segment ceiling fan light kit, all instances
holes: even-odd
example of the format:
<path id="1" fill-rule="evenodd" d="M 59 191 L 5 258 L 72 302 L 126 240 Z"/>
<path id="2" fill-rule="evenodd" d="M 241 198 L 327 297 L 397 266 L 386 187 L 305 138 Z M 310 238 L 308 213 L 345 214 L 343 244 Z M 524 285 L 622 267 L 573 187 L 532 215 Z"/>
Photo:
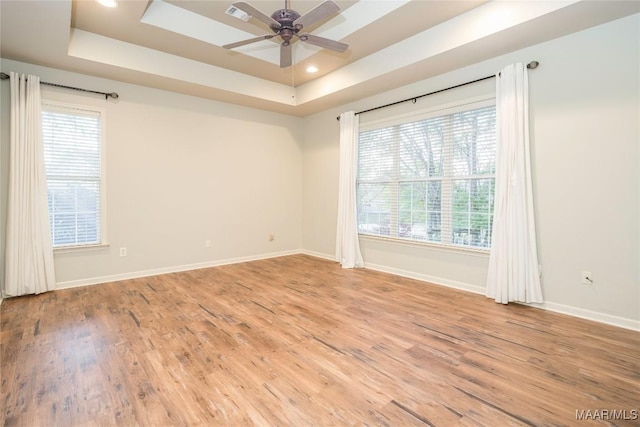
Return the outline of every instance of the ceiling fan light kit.
<path id="1" fill-rule="evenodd" d="M 282 39 L 280 50 L 280 67 L 285 68 L 292 65 L 291 41 L 295 36 L 302 42 L 343 53 L 348 48 L 348 44 L 307 33 L 298 33 L 303 29 L 338 13 L 340 9 L 336 3 L 330 0 L 325 1 L 304 15 L 300 15 L 297 11 L 290 9 L 288 0 L 286 0 L 284 9 L 277 10 L 269 17 L 246 2 L 235 2 L 226 12 L 233 16 L 238 16 L 228 11 L 233 8 L 268 25 L 275 34 L 269 34 L 229 44 L 222 46 L 226 49 L 231 49 L 278 36 Z"/>

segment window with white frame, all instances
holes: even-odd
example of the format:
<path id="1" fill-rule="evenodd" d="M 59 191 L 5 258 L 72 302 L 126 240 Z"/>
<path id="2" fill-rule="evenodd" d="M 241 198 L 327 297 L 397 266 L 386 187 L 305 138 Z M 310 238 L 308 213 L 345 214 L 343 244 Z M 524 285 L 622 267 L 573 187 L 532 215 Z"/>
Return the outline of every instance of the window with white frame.
<path id="1" fill-rule="evenodd" d="M 99 245 L 104 243 L 104 206 L 103 151 L 104 112 L 99 109 L 44 102 L 42 108 L 42 116 L 43 138 L 48 196 L 48 204 L 53 248 Z"/>
<path id="2" fill-rule="evenodd" d="M 359 137 L 357 192 L 358 228 L 360 234 L 449 246 L 483 249 L 490 249 L 493 212 L 496 124 L 495 99 L 469 100 L 442 108 L 402 117 L 389 119 L 361 126 Z"/>

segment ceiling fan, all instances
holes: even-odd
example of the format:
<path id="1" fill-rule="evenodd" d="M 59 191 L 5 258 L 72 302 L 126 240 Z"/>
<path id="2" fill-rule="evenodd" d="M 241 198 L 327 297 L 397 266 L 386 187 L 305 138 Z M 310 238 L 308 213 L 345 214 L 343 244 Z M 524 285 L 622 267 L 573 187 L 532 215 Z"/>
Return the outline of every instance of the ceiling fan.
<path id="1" fill-rule="evenodd" d="M 325 1 L 307 13 L 301 16 L 298 12 L 289 8 L 289 0 L 285 0 L 285 8 L 276 11 L 269 17 L 246 2 L 235 2 L 232 6 L 268 25 L 274 33 L 261 36 L 225 45 L 222 48 L 231 49 L 278 36 L 282 39 L 280 50 L 280 67 L 285 68 L 291 66 L 292 60 L 291 40 L 294 36 L 307 43 L 339 52 L 343 52 L 348 48 L 348 44 L 307 33 L 299 33 L 304 29 L 339 12 L 340 8 L 337 4 L 330 0 Z"/>

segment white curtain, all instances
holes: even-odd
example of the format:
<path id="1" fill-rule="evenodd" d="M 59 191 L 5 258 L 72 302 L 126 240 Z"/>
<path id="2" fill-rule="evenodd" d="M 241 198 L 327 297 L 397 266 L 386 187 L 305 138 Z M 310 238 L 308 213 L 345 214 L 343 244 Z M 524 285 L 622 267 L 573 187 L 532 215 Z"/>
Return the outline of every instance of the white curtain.
<path id="1" fill-rule="evenodd" d="M 521 63 L 506 66 L 496 77 L 497 144 L 496 151 L 496 176 L 495 203 L 492 244 L 488 271 L 486 295 L 499 303 L 505 304 L 511 301 L 524 302 L 543 302 L 538 266 L 529 147 L 528 86 L 527 68 Z"/>
<path id="2" fill-rule="evenodd" d="M 344 268 L 365 267 L 359 244 L 357 224 L 356 190 L 358 137 L 359 131 L 359 117 L 353 111 L 340 114 L 340 156 L 339 189 L 336 246 L 336 259 Z"/>
<path id="3" fill-rule="evenodd" d="M 42 142 L 40 78 L 32 75 L 25 76 L 10 72 L 11 94 L 9 173 L 9 184 L 7 210 L 7 223 L 4 296 L 15 296 L 27 294 L 38 294 L 55 288 L 55 277 L 47 202 L 47 194 L 43 147 Z"/>

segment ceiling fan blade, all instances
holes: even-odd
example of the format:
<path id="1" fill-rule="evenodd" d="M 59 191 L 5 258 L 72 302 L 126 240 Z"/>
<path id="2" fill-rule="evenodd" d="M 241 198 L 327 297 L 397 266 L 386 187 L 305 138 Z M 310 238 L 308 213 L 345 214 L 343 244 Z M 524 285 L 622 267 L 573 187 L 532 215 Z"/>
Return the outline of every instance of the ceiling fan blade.
<path id="1" fill-rule="evenodd" d="M 280 28 L 281 24 L 272 18 L 266 15 L 254 7 L 249 4 L 245 2 L 237 2 L 232 4 L 233 6 L 243 11 L 261 21 L 268 25 L 269 27 Z"/>
<path id="2" fill-rule="evenodd" d="M 292 65 L 292 50 L 291 43 L 289 42 L 284 42 L 281 44 L 280 55 L 280 68 L 284 68 L 288 67 Z"/>
<path id="3" fill-rule="evenodd" d="M 339 52 L 343 52 L 350 46 L 344 43 L 322 37 L 311 34 L 301 34 L 297 36 L 301 39 L 301 41 L 320 47 L 325 48 Z"/>
<path id="4" fill-rule="evenodd" d="M 223 45 L 222 47 L 226 49 L 234 49 L 234 48 L 242 46 L 256 42 L 273 38 L 275 34 L 271 35 L 265 35 L 245 40 L 229 44 Z"/>
<path id="5" fill-rule="evenodd" d="M 313 24 L 331 16 L 337 13 L 340 9 L 338 5 L 331 0 L 327 0 L 293 22 L 294 27 L 301 29 L 309 26 Z"/>

